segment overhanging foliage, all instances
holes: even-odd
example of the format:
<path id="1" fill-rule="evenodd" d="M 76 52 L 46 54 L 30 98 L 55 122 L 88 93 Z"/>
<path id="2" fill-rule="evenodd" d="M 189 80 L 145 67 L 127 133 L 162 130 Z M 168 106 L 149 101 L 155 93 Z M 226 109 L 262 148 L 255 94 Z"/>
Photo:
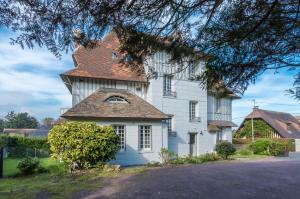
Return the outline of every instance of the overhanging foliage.
<path id="1" fill-rule="evenodd" d="M 300 22 L 299 10 L 300 4 L 299 0 L 263 0 L 259 1 L 251 0 L 238 0 L 234 1 L 222 0 L 164 0 L 134 0 L 130 1 L 118 0 L 113 1 L 109 0 L 92 1 L 86 0 L 71 0 L 67 1 L 57 0 L 50 1 L 46 0 L 0 0 L 0 26 L 5 26 L 17 32 L 17 36 L 12 39 L 12 43 L 32 48 L 35 43 L 40 46 L 44 45 L 58 57 L 62 51 L 74 48 L 74 42 L 86 46 L 94 46 L 96 40 L 101 39 L 108 31 L 115 29 L 121 42 L 121 51 L 128 51 L 136 63 L 140 63 L 145 54 L 152 53 L 163 49 L 172 55 L 172 60 L 180 63 L 187 56 L 197 60 L 205 60 L 208 69 L 200 79 L 210 87 L 223 80 L 226 86 L 236 92 L 243 93 L 249 84 L 255 81 L 258 75 L 269 69 L 275 70 L 286 67 L 291 70 L 299 70 L 300 36 L 299 26 Z M 296 80 L 295 88 L 288 91 L 299 99 L 299 85 Z M 299 74 L 296 78 L 299 83 Z"/>

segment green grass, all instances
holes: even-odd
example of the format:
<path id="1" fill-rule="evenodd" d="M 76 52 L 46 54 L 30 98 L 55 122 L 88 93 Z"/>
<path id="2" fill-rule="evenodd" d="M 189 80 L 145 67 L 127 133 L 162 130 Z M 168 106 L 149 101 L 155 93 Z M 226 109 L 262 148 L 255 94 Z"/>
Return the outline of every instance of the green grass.
<path id="1" fill-rule="evenodd" d="M 4 175 L 5 177 L 14 176 L 18 174 L 19 172 L 17 168 L 17 166 L 18 164 L 21 159 L 13 158 L 6 158 L 8 159 L 4 159 Z M 60 167 L 64 166 L 63 165 L 58 163 L 56 160 L 49 158 L 39 158 L 41 166 L 50 170 L 56 170 L 58 171 L 64 169 Z"/>
<path id="2" fill-rule="evenodd" d="M 12 177 L 0 179 L 0 199 L 13 199 L 34 198 L 38 196 L 42 198 L 46 196 L 41 194 L 45 194 L 51 198 L 69 198 L 75 193 L 81 191 L 90 191 L 103 187 L 103 179 L 106 178 L 118 177 L 121 174 L 133 174 L 140 173 L 146 170 L 146 166 L 136 167 L 130 167 L 122 169 L 119 173 L 112 171 L 104 171 L 97 168 L 84 171 L 75 174 L 71 174 L 67 172 L 63 165 L 49 158 L 40 159 L 42 166 L 49 169 L 51 173 L 38 174 L 30 176 L 22 177 Z M 6 175 L 14 176 L 17 172 L 16 166 L 21 159 L 12 159 L 10 158 L 5 160 L 5 171 Z"/>
<path id="3" fill-rule="evenodd" d="M 39 194 L 46 194 L 51 196 L 51 198 L 69 198 L 72 194 L 77 192 L 81 190 L 93 190 L 101 187 L 101 176 L 94 172 L 79 174 L 75 175 L 67 174 L 63 174 L 59 175 L 55 174 L 42 174 L 31 176 L 26 177 L 8 178 L 0 180 L 0 198 L 22 199 L 23 198 L 35 198 Z"/>

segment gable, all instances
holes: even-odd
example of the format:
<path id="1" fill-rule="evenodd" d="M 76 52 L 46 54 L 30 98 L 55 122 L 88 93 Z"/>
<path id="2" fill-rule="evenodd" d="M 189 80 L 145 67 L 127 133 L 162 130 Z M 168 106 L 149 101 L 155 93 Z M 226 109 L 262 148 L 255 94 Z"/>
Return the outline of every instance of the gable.
<path id="1" fill-rule="evenodd" d="M 122 55 L 118 53 L 118 48 L 120 44 L 116 34 L 114 32 L 110 32 L 102 41 L 98 42 L 98 46 L 94 48 L 90 49 L 80 46 L 76 49 L 72 56 L 73 56 L 74 64 L 76 68 L 66 72 L 62 75 L 66 76 L 96 78 L 103 79 L 110 79 L 131 81 L 146 82 L 147 80 L 144 74 L 139 74 L 131 67 L 127 65 L 120 63 Z"/>

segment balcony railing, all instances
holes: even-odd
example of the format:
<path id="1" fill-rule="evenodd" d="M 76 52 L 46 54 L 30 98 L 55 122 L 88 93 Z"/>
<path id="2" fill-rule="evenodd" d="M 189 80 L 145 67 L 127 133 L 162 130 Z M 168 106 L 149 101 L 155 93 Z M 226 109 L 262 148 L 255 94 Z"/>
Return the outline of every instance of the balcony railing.
<path id="1" fill-rule="evenodd" d="M 195 118 L 190 118 L 190 122 L 201 122 L 201 117 L 193 117 Z"/>
<path id="2" fill-rule="evenodd" d="M 175 131 L 169 131 L 168 133 L 170 137 L 176 137 L 177 136 L 177 132 Z"/>
<path id="3" fill-rule="evenodd" d="M 163 96 L 173 97 L 176 98 L 177 97 L 177 93 L 173 91 L 164 91 L 163 94 Z"/>

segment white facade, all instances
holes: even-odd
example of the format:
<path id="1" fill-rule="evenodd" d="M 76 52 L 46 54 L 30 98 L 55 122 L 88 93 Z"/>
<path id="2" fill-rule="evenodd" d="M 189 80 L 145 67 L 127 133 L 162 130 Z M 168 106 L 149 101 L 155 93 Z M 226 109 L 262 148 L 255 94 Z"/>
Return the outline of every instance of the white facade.
<path id="1" fill-rule="evenodd" d="M 160 162 L 161 160 L 159 154 L 161 148 L 168 148 L 168 136 L 166 126 L 162 122 L 148 121 L 121 121 L 115 120 L 117 121 L 97 121 L 97 125 L 98 124 L 102 126 L 107 125 L 121 125 L 125 127 L 125 149 L 118 152 L 116 156 L 116 160 L 111 161 L 111 163 L 116 163 L 122 165 L 136 165 L 145 164 L 151 162 Z M 151 149 L 143 150 L 139 147 L 140 142 L 139 135 L 139 126 L 143 125 L 147 125 L 151 126 Z"/>
<path id="2" fill-rule="evenodd" d="M 171 116 L 171 129 L 168 129 L 167 124 L 162 122 L 117 121 L 97 121 L 99 125 L 112 125 L 121 124 L 126 126 L 126 149 L 117 153 L 117 161 L 112 161 L 124 165 L 144 164 L 153 161 L 161 161 L 159 154 L 161 148 L 167 148 L 181 156 L 192 155 L 198 155 L 213 151 L 217 140 L 217 136 L 221 136 L 222 140 L 232 141 L 232 131 L 230 127 L 222 128 L 219 133 L 208 131 L 208 120 L 220 120 L 231 121 L 232 103 L 232 98 L 221 98 L 217 103 L 217 99 L 213 94 L 209 94 L 202 84 L 198 81 L 192 80 L 194 76 L 201 74 L 204 68 L 204 63 L 196 63 L 192 70 L 188 65 L 192 63 L 187 62 L 181 66 L 173 64 L 168 64 L 168 55 L 165 53 L 157 53 L 145 61 L 145 72 L 149 79 L 149 83 L 111 80 L 100 80 L 88 78 L 73 78 L 71 85 L 72 98 L 74 106 L 97 90 L 103 88 L 110 88 L 125 89 L 135 94 L 148 102 L 164 113 Z M 143 124 L 151 125 L 152 131 L 152 146 L 150 151 L 141 151 L 139 148 L 139 126 Z M 164 93 L 167 88 L 168 94 Z M 169 79 L 165 80 L 167 75 Z M 166 87 L 166 81 L 169 83 Z"/>

